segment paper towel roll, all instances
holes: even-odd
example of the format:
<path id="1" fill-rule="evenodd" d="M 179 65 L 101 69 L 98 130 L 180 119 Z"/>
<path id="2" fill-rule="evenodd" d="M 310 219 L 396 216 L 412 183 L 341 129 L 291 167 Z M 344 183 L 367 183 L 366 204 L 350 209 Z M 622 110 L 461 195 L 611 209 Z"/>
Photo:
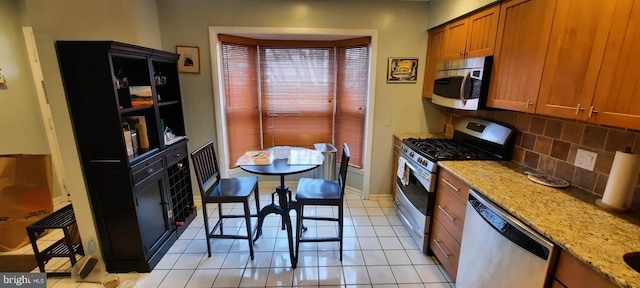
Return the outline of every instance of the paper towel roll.
<path id="1" fill-rule="evenodd" d="M 626 209 L 630 207 L 634 192 L 640 172 L 640 154 L 629 153 L 620 151 L 617 151 L 615 155 L 614 159 L 603 197 L 601 201 L 605 204 L 612 207 L 622 209 Z"/>

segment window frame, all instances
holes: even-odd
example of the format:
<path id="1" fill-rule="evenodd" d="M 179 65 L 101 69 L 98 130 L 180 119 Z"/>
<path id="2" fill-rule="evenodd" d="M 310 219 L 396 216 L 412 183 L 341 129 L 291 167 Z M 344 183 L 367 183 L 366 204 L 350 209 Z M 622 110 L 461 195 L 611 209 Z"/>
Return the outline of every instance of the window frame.
<path id="1" fill-rule="evenodd" d="M 216 131 L 219 154 L 223 155 L 220 160 L 221 174 L 226 177 L 246 174 L 240 168 L 228 169 L 228 163 L 236 159 L 228 159 L 227 134 L 225 130 L 226 125 L 221 102 L 224 96 L 221 66 L 221 45 L 218 39 L 218 34 L 224 34 L 250 38 L 265 39 L 298 40 L 339 40 L 360 37 L 371 37 L 369 56 L 369 78 L 367 105 L 367 112 L 365 118 L 365 127 L 363 151 L 363 161 L 361 170 L 350 166 L 349 173 L 361 174 L 356 177 L 349 177 L 350 181 L 362 181 L 361 184 L 351 184 L 356 187 L 362 187 L 363 197 L 368 198 L 371 173 L 371 153 L 373 137 L 373 114 L 375 110 L 375 95 L 377 47 L 377 30 L 369 29 L 334 29 L 312 28 L 279 28 L 257 27 L 223 27 L 209 26 L 209 33 L 213 91 L 214 108 Z M 292 176 L 290 180 L 296 180 Z"/>

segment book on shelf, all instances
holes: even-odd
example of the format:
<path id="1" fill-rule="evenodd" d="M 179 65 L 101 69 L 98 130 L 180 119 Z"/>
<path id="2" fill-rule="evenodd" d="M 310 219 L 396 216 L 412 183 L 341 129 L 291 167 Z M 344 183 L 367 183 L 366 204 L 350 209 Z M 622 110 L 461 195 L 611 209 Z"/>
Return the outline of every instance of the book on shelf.
<path id="1" fill-rule="evenodd" d="M 127 155 L 130 156 L 134 155 L 134 151 L 133 146 L 131 135 L 131 131 L 127 130 L 123 130 L 124 137 Z"/>
<path id="2" fill-rule="evenodd" d="M 236 165 L 269 165 L 274 161 L 274 157 L 270 151 L 262 150 L 258 150 L 254 151 L 248 151 L 237 159 Z"/>
<path id="3" fill-rule="evenodd" d="M 140 148 L 144 149 L 148 149 L 149 147 L 149 142 L 148 133 L 145 116 L 128 116 L 127 118 L 127 122 L 131 124 L 137 130 L 140 147 Z"/>

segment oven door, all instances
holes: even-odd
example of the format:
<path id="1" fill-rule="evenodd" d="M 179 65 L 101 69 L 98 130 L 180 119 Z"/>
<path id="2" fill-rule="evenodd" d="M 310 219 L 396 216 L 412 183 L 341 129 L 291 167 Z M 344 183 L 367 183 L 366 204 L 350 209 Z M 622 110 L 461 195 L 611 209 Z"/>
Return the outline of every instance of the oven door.
<path id="1" fill-rule="evenodd" d="M 409 169 L 410 173 L 408 185 L 403 185 L 398 177 L 396 180 L 396 186 L 395 203 L 397 207 L 397 214 L 405 226 L 410 231 L 411 236 L 422 251 L 427 252 L 431 220 L 434 211 L 435 197 L 435 193 L 428 191 L 426 187 L 416 177 L 432 176 L 435 180 L 435 174 L 427 172 L 421 172 L 429 174 L 424 176 L 416 175 L 416 170 Z"/>

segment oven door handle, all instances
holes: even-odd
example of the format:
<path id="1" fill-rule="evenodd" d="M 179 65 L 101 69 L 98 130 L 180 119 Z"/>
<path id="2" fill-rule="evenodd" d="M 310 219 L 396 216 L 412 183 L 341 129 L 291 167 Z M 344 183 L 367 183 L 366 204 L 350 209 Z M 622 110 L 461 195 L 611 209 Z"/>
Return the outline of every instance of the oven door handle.
<path id="1" fill-rule="evenodd" d="M 405 164 L 409 169 L 412 173 L 416 173 L 421 177 L 425 179 L 428 179 L 428 175 L 427 175 L 414 167 L 408 160 Z"/>

